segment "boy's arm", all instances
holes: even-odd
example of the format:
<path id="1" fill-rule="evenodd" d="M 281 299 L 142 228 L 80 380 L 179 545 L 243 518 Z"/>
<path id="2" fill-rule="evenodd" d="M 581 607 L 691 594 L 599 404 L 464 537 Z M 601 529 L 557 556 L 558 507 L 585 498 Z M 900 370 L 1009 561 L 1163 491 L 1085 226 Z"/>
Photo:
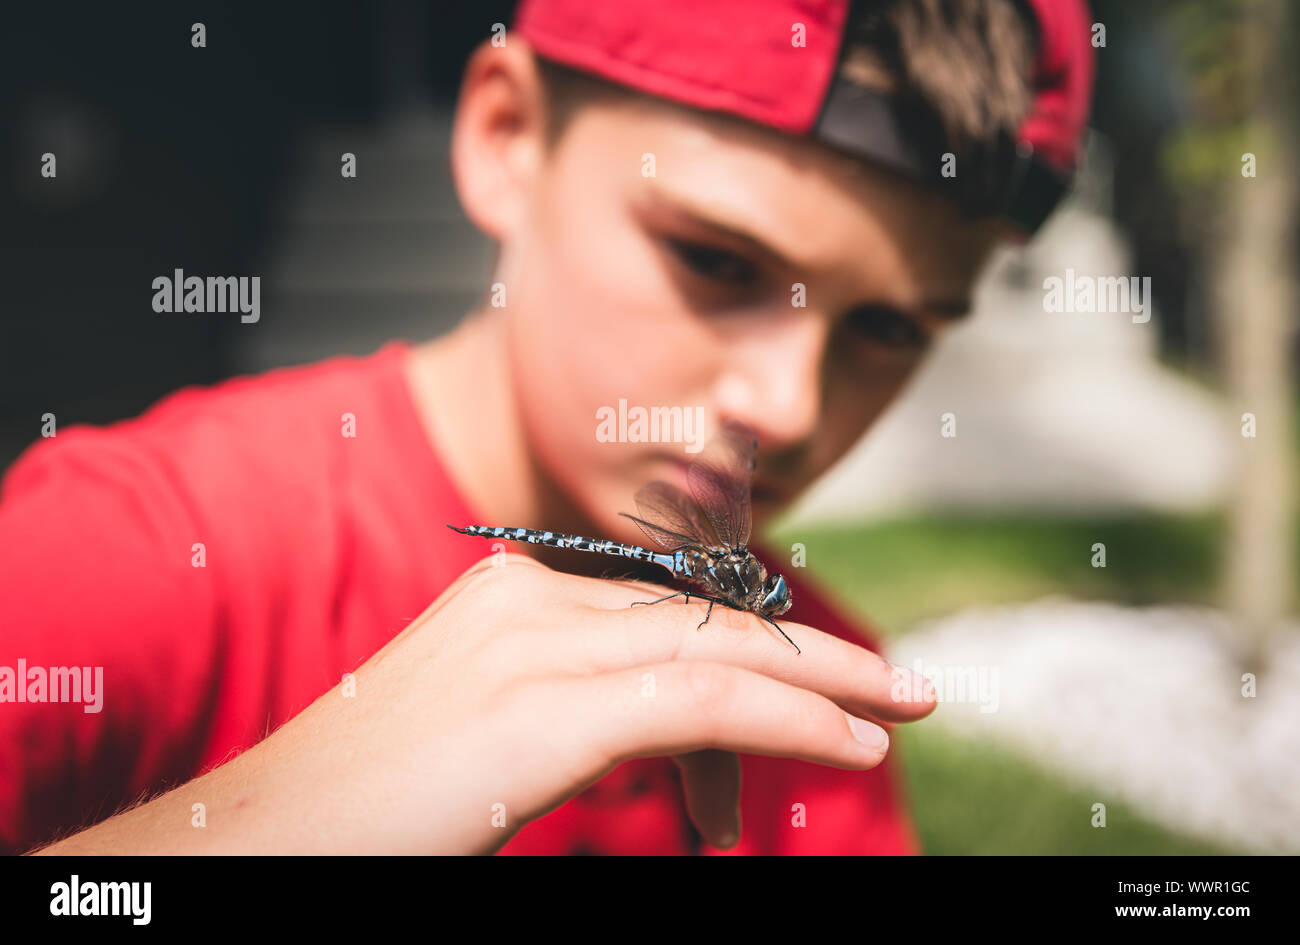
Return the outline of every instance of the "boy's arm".
<path id="1" fill-rule="evenodd" d="M 656 588 L 565 575 L 521 556 L 506 555 L 501 567 L 486 559 L 465 573 L 417 619 L 356 670 L 352 684 L 335 686 L 261 742 L 200 779 L 46 849 L 48 853 L 468 853 L 498 850 L 521 826 L 553 809 L 632 757 L 696 754 L 702 749 L 775 755 L 860 771 L 878 765 L 888 746 L 884 731 L 861 716 L 917 718 L 934 705 L 892 699 L 889 670 L 874 654 L 793 623 L 808 644 L 800 657 L 760 632 L 698 634 L 698 609 L 684 621 L 667 609 L 632 618 L 629 604 Z M 686 767 L 687 808 L 704 835 L 723 847 L 737 839 L 735 779 L 705 784 Z M 519 599 L 533 604 L 521 615 Z M 727 623 L 751 618 L 722 616 Z"/>

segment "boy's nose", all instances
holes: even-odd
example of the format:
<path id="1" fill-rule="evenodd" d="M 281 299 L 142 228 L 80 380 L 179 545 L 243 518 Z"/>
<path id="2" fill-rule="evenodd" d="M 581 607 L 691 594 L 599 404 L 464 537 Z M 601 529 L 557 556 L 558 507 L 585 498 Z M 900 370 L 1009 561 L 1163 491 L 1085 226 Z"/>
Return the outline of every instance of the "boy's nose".
<path id="1" fill-rule="evenodd" d="M 755 431 L 761 443 L 777 448 L 801 442 L 811 436 L 820 418 L 822 393 L 822 367 L 829 335 L 829 320 L 810 312 L 802 311 L 757 325 L 734 345 L 727 372 L 719 378 L 715 396 L 720 415 L 743 421 Z"/>

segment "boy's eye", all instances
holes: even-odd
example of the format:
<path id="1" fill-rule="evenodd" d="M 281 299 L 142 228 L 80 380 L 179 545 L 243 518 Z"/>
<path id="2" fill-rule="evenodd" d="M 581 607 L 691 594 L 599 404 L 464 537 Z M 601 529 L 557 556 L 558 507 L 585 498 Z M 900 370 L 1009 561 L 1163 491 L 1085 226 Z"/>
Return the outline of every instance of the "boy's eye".
<path id="1" fill-rule="evenodd" d="M 928 343 L 928 335 L 916 322 L 897 311 L 888 307 L 866 306 L 854 310 L 845 321 L 850 331 L 862 338 L 896 349 L 923 349 Z"/>
<path id="2" fill-rule="evenodd" d="M 737 285 L 752 285 L 758 278 L 758 269 L 752 262 L 730 251 L 683 240 L 669 238 L 666 242 L 674 254 L 690 269 L 698 275 L 715 282 Z"/>

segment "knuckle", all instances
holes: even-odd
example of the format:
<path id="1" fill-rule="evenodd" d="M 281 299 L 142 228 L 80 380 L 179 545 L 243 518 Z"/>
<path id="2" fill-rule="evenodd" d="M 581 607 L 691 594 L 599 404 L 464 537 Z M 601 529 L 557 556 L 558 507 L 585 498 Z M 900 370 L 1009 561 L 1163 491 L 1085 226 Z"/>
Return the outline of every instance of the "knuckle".
<path id="1" fill-rule="evenodd" d="M 498 568 L 518 568 L 533 569 L 543 571 L 551 570 L 540 562 L 526 554 L 515 551 L 504 551 L 498 555 L 503 564 Z M 516 574 L 528 572 L 515 571 Z"/>
<path id="2" fill-rule="evenodd" d="M 532 617 L 533 609 L 520 606 L 521 601 L 535 600 L 539 597 L 534 582 L 550 570 L 524 555 L 511 554 L 492 556 L 477 562 L 463 573 L 429 613 L 430 618 L 444 609 L 452 624 L 466 631 L 460 634 L 465 654 L 473 654 L 479 666 L 491 666 L 493 671 L 509 672 L 523 665 L 529 649 L 529 641 L 537 635 L 529 632 L 536 622 Z M 506 564 L 499 563 L 504 556 Z"/>
<path id="3" fill-rule="evenodd" d="M 490 554 L 475 564 L 473 569 L 490 576 L 493 580 L 504 581 L 524 580 L 539 573 L 549 570 L 546 566 L 525 554 L 512 551 L 503 551 Z"/>
<path id="4" fill-rule="evenodd" d="M 490 581 L 493 569 L 491 558 L 483 558 L 465 570 L 449 587 L 444 595 L 451 598 L 472 594 L 483 584 Z"/>
<path id="5" fill-rule="evenodd" d="M 525 555 L 515 553 L 491 554 L 482 559 L 465 572 L 461 579 L 464 583 L 463 590 L 470 591 L 491 601 L 508 600 L 512 595 L 524 592 L 535 583 L 540 575 L 547 573 L 549 569 Z"/>

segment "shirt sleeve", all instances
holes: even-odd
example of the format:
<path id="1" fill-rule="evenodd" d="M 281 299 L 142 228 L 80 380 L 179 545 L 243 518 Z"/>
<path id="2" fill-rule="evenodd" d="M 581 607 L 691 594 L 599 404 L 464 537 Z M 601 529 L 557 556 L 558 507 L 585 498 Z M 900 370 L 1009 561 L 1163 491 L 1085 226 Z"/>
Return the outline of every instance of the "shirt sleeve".
<path id="1" fill-rule="evenodd" d="M 219 659 L 213 616 L 215 595 L 198 550 L 203 530 L 165 460 L 134 442 L 128 430 L 73 427 L 28 449 L 10 469 L 0 488 L 0 853 L 19 853 L 103 819 L 169 779 L 182 782 L 193 771 L 199 749 L 195 738 L 213 701 L 213 668 Z"/>

